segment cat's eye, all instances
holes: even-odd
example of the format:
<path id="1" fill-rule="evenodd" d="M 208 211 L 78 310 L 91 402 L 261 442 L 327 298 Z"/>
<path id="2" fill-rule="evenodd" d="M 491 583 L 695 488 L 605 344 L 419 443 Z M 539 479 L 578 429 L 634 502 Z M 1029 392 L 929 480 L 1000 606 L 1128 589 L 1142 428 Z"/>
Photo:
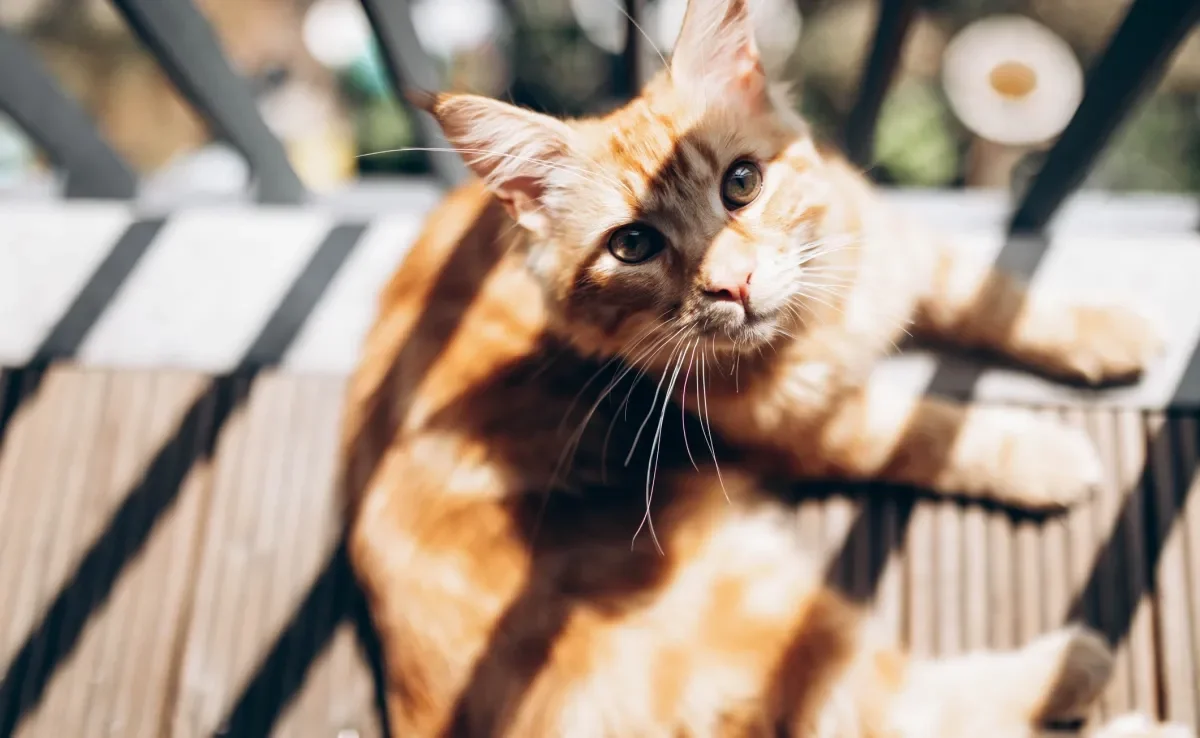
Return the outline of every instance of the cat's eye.
<path id="1" fill-rule="evenodd" d="M 757 165 L 750 161 L 740 160 L 729 167 L 724 176 L 721 185 L 721 198 L 726 208 L 730 210 L 737 210 L 749 204 L 755 200 L 761 191 L 762 187 L 762 173 Z"/>
<path id="2" fill-rule="evenodd" d="M 622 262 L 629 264 L 637 264 L 648 260 L 658 254 L 663 248 L 665 244 L 665 239 L 659 231 L 647 225 L 640 223 L 633 223 L 617 229 L 609 236 L 608 249 L 613 256 Z"/>

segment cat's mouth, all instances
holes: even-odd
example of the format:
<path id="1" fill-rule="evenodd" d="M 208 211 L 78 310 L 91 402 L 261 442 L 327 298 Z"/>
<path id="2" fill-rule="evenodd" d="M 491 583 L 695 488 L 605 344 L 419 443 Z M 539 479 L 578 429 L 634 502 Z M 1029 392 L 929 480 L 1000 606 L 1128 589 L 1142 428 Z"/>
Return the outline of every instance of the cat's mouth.
<path id="1" fill-rule="evenodd" d="M 719 350 L 736 351 L 759 348 L 779 334 L 777 327 L 778 311 L 759 311 L 730 306 L 729 308 L 708 316 L 697 324 L 697 331 L 702 338 L 712 341 L 713 347 Z"/>

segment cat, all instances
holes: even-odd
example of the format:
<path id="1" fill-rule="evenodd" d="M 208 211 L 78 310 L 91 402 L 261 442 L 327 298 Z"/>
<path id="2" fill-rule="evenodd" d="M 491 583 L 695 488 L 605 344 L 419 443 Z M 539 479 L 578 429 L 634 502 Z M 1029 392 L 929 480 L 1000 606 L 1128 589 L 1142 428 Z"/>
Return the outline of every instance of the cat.
<path id="1" fill-rule="evenodd" d="M 633 101 L 604 117 L 564 121 L 472 95 L 416 95 L 477 175 L 433 210 L 409 255 L 387 284 L 348 389 L 341 444 L 348 554 L 381 638 L 390 729 L 401 736 L 772 736 L 930 738 L 1022 738 L 1087 713 L 1107 682 L 1112 660 L 1106 643 L 1083 627 L 1065 627 L 1015 650 L 925 660 L 892 646 L 864 613 L 827 585 L 789 510 L 795 479 L 819 476 L 884 479 L 1046 509 L 1079 501 L 1098 477 L 1099 463 L 1083 435 L 1014 410 L 974 408 L 890 392 L 872 379 L 868 369 L 907 328 L 1007 354 L 1052 374 L 1097 382 L 1136 377 L 1157 349 L 1149 323 L 1123 308 L 1026 301 L 1020 282 L 982 266 L 886 210 L 856 171 L 816 146 L 792 105 L 762 72 L 743 0 L 691 0 L 671 62 Z M 1191 736 L 1183 727 L 1121 721 L 1094 735 Z"/>

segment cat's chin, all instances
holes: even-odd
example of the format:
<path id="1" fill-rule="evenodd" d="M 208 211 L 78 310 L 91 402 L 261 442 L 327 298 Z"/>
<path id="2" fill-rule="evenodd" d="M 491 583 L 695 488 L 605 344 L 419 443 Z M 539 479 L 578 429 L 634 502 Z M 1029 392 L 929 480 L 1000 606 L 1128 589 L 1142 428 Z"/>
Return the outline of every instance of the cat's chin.
<path id="1" fill-rule="evenodd" d="M 712 350 L 723 353 L 733 353 L 758 352 L 763 348 L 786 335 L 774 315 L 749 315 L 735 323 L 728 323 L 724 325 L 710 327 L 702 333 L 702 337 L 711 341 Z"/>

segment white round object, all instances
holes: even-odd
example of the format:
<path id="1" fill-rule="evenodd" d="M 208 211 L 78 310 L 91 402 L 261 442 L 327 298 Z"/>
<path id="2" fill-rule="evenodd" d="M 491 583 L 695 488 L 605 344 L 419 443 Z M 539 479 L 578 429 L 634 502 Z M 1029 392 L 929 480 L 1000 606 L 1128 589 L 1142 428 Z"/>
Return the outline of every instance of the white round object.
<path id="1" fill-rule="evenodd" d="M 576 22 L 589 40 L 598 47 L 611 54 L 620 54 L 625 44 L 626 28 L 626 19 L 619 4 L 622 0 L 570 0 L 569 5 Z"/>
<path id="2" fill-rule="evenodd" d="M 211 143 L 200 148 L 177 155 L 161 168 L 147 177 L 145 189 L 150 192 L 175 193 L 184 192 L 199 195 L 228 195 L 243 192 L 249 187 L 251 176 L 249 166 L 244 157 L 230 146 L 220 143 Z"/>
<path id="3" fill-rule="evenodd" d="M 1043 25 L 1022 16 L 1006 15 L 986 18 L 967 26 L 949 42 L 943 60 L 942 80 L 951 108 L 963 124 L 980 138 L 1008 145 L 1031 145 L 1046 142 L 1061 133 L 1075 112 L 1083 93 L 1083 73 L 1078 61 L 1068 44 Z"/>
<path id="4" fill-rule="evenodd" d="M 489 39 L 500 35 L 504 28 L 505 15 L 495 0 L 419 0 L 411 4 L 411 17 L 421 45 L 429 52 L 444 59 L 449 59 L 460 50 L 477 48 Z"/>
<path id="5" fill-rule="evenodd" d="M 369 52 L 374 33 L 359 0 L 317 0 L 309 9 L 304 18 L 302 32 L 304 43 L 310 54 L 320 63 L 328 68 L 336 70 L 345 69 Z"/>

